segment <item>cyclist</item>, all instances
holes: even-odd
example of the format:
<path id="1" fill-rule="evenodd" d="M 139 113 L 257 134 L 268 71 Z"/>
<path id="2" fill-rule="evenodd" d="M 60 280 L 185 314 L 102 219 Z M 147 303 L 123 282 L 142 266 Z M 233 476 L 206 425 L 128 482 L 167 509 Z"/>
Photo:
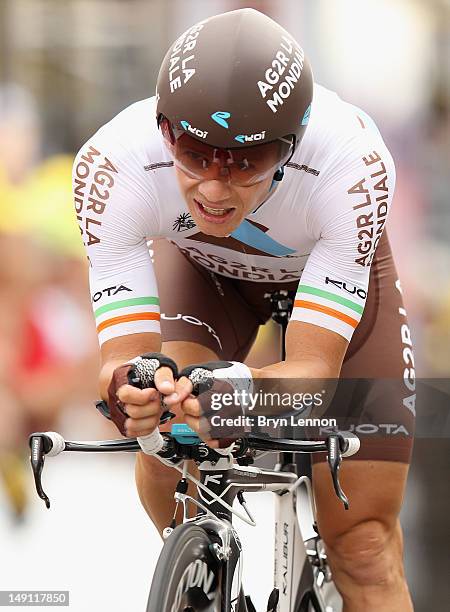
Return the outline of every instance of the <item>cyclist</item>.
<path id="1" fill-rule="evenodd" d="M 77 216 L 90 263 L 90 282 L 102 356 L 101 388 L 119 430 L 127 436 L 146 436 L 159 424 L 161 400 L 198 432 L 201 413 L 189 379 L 176 373 L 178 368 L 209 362 L 213 378 L 227 370 L 237 378 L 367 378 L 375 382 L 364 387 L 364 398 L 354 392 L 346 408 L 349 415 L 363 404 L 374 423 L 391 423 L 411 434 L 414 420 L 413 355 L 401 293 L 384 226 L 394 193 L 395 171 L 392 158 L 372 120 L 361 110 L 341 100 L 336 94 L 314 83 L 309 62 L 293 37 L 268 17 L 249 8 L 209 18 L 191 27 L 172 44 L 160 68 L 156 96 L 131 105 L 98 131 L 80 150 L 74 165 L 74 195 Z M 360 453 L 343 468 L 342 481 L 352 506 L 346 513 L 334 495 L 324 456 L 314 461 L 313 474 L 320 532 L 327 546 L 330 563 L 347 612 L 413 610 L 403 571 L 401 529 L 398 520 L 411 452 L 411 435 L 365 436 Z M 257 370 L 243 364 L 259 326 L 271 316 L 266 291 L 282 288 L 297 296 L 288 328 L 286 361 Z M 176 476 L 153 458 L 140 454 L 135 471 L 142 505 L 160 531 L 170 522 Z M 155 389 L 138 389 L 126 383 L 131 358 L 152 352 Z M 377 399 L 376 384 L 382 377 L 397 377 L 403 382 L 401 395 L 393 393 L 388 404 Z M 152 259 L 148 239 L 154 239 Z"/>

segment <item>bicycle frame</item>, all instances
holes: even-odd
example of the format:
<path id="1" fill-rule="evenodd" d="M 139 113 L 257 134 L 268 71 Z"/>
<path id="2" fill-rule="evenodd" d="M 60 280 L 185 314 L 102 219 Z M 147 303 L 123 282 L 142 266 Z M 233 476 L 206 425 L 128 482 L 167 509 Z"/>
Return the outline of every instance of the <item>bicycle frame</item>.
<path id="1" fill-rule="evenodd" d="M 276 496 L 275 560 L 275 586 L 270 598 L 272 609 L 278 612 L 300 612 L 310 610 L 310 602 L 316 612 L 337 612 L 341 609 L 339 603 L 331 605 L 328 591 L 335 593 L 319 534 L 305 542 L 300 528 L 297 506 L 302 505 L 299 484 L 306 485 L 306 506 L 312 513 L 312 524 L 315 525 L 315 511 L 310 482 L 306 476 L 298 477 L 285 460 L 294 453 L 326 452 L 336 494 L 348 509 L 348 501 L 339 484 L 338 472 L 341 459 L 352 455 L 359 450 L 359 440 L 352 434 L 330 434 L 326 441 L 294 441 L 286 439 L 273 440 L 254 435 L 236 441 L 225 456 L 189 434 L 187 441 L 179 432 L 173 435 L 156 430 L 146 442 L 151 444 L 152 454 L 165 464 L 180 472 L 182 477 L 175 493 L 175 500 L 184 505 L 184 522 L 192 521 L 205 529 L 211 540 L 210 552 L 220 563 L 221 581 L 221 597 L 223 612 L 233 611 L 243 604 L 241 591 L 242 549 L 237 533 L 232 524 L 233 514 L 251 525 L 256 525 L 243 498 L 243 492 L 272 491 Z M 69 442 L 56 432 L 38 432 L 30 436 L 31 461 L 37 493 L 49 509 L 50 501 L 42 487 L 41 477 L 46 455 L 54 457 L 64 451 L 93 452 L 132 452 L 141 450 L 141 439 L 111 440 L 96 442 Z M 283 463 L 270 470 L 249 466 L 256 450 L 282 453 Z M 199 467 L 201 477 L 199 481 L 187 472 L 189 459 L 194 459 Z M 194 499 L 186 494 L 188 478 L 197 485 L 198 498 Z M 197 517 L 188 519 L 187 505 L 190 501 L 198 508 Z M 239 513 L 232 505 L 237 496 L 248 517 Z M 159 441 L 159 446 L 154 446 L 155 439 Z M 164 531 L 170 534 L 172 527 Z"/>
<path id="2" fill-rule="evenodd" d="M 293 485 L 299 481 L 297 475 L 293 472 L 234 465 L 231 457 L 225 457 L 216 463 L 205 461 L 199 465 L 200 482 L 225 502 L 231 506 L 236 496 L 242 498 L 243 492 L 272 491 L 275 496 L 274 588 L 278 589 L 278 603 L 277 612 L 299 612 L 307 609 L 307 602 L 311 601 L 318 612 L 326 611 L 326 583 L 330 576 L 325 561 L 325 555 L 320 560 L 316 545 L 318 537 L 308 544 L 313 546 L 308 555 L 306 543 L 302 536 L 297 513 L 298 495 L 299 488 Z M 219 537 L 218 558 L 223 562 L 222 577 L 222 598 L 224 609 L 234 611 L 238 605 L 241 588 L 242 566 L 242 549 L 238 535 L 232 524 L 232 513 L 224 508 L 216 499 L 210 498 L 206 492 L 198 489 L 199 497 L 197 501 L 187 495 L 176 493 L 175 498 L 184 504 L 184 522 L 193 522 L 201 526 L 214 537 Z M 309 479 L 305 476 L 302 484 L 306 486 L 308 503 L 314 517 L 315 512 Z M 188 519 L 186 505 L 188 501 L 196 504 L 199 508 L 196 518 Z M 313 567 L 312 561 L 321 560 L 321 566 Z M 314 593 L 310 590 L 314 583 Z M 338 610 L 337 606 L 329 609 Z"/>

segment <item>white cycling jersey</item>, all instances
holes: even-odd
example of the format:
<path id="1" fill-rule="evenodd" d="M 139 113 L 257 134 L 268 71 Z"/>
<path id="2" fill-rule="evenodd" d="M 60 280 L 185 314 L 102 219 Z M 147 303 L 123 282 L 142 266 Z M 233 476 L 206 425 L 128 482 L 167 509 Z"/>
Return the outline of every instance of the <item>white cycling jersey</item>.
<path id="1" fill-rule="evenodd" d="M 258 282 L 299 282 L 292 319 L 307 322 L 334 331 L 349 340 L 363 313 L 368 286 L 370 265 L 391 205 L 395 183 L 395 170 L 392 158 L 374 122 L 360 109 L 343 101 L 333 92 L 315 84 L 311 116 L 304 138 L 285 170 L 284 178 L 229 237 L 219 238 L 205 235 L 198 231 L 178 187 L 172 159 L 156 126 L 155 97 L 131 105 L 106 124 L 82 147 L 75 160 L 73 175 L 76 214 L 90 264 L 90 285 L 100 344 L 111 338 L 128 334 L 160 331 L 157 280 L 154 276 L 148 240 L 164 237 L 173 242 L 187 255 L 210 271 L 232 278 Z"/>

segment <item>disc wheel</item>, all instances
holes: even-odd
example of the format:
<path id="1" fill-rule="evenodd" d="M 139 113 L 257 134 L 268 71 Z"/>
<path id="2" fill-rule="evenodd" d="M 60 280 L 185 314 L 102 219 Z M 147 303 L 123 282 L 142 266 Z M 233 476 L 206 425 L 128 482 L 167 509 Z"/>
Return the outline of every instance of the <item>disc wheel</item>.
<path id="1" fill-rule="evenodd" d="M 147 612 L 222 612 L 220 583 L 221 575 L 221 566 L 211 552 L 211 539 L 204 529 L 196 525 L 187 523 L 178 526 L 169 537 L 165 543 L 157 564 L 151 586 L 147 607 Z"/>

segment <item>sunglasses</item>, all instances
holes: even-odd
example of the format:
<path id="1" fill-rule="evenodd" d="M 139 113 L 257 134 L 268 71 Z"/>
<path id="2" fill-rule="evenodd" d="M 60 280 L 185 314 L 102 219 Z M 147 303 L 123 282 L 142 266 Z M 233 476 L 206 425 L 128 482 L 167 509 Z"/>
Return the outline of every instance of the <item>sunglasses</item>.
<path id="1" fill-rule="evenodd" d="M 166 145 L 174 159 L 174 163 L 185 173 L 192 178 L 200 180 L 226 180 L 238 186 L 251 186 L 263 181 L 274 173 L 287 162 L 293 152 L 294 142 L 291 137 L 282 138 L 263 144 L 245 147 L 224 149 L 215 147 L 202 142 L 191 136 L 182 129 L 175 126 L 164 116 L 159 123 Z"/>

